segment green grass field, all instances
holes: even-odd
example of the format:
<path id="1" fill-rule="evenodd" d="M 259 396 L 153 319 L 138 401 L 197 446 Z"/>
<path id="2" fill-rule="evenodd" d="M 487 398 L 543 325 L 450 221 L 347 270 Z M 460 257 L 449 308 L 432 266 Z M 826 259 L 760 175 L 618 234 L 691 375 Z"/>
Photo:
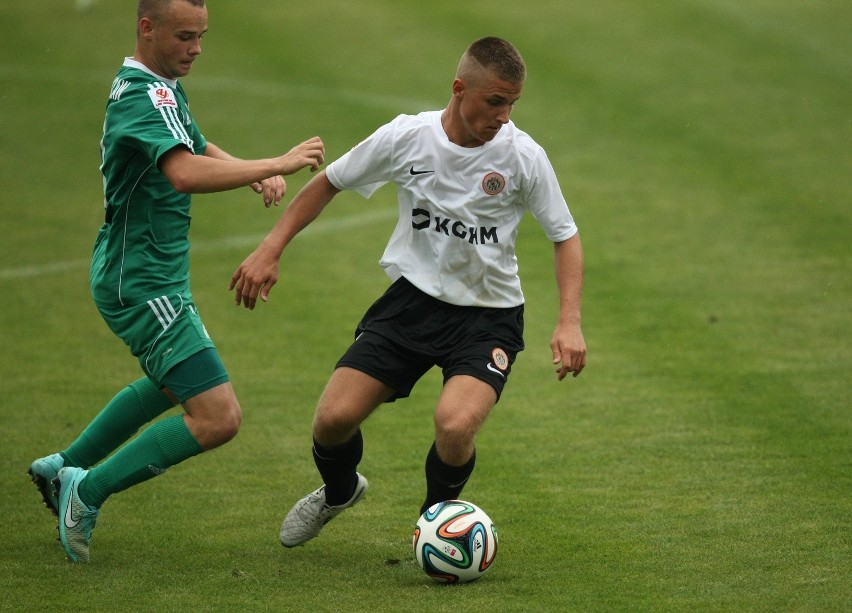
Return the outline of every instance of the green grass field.
<path id="1" fill-rule="evenodd" d="M 587 263 L 584 320 L 590 363 L 579 379 L 556 383 L 547 346 L 557 313 L 550 246 L 532 220 L 521 229 L 519 255 L 527 300 L 527 344 L 504 396 L 478 440 L 479 466 L 464 495 L 488 510 L 500 529 L 500 550 L 494 569 L 478 583 L 449 589 L 431 583 L 413 562 L 410 545 L 440 377 L 430 372 L 407 402 L 378 411 L 364 426 L 369 497 L 304 547 L 286 551 L 277 541 L 278 525 L 293 502 L 319 484 L 310 454 L 310 423 L 316 399 L 361 313 L 387 284 L 377 262 L 394 222 L 394 190 L 384 187 L 370 202 L 346 193 L 288 251 L 271 301 L 252 313 L 232 306 L 229 277 L 281 213 L 264 209 L 248 190 L 194 198 L 193 292 L 231 374 L 246 416 L 234 442 L 108 501 L 94 534 L 90 566 L 65 561 L 52 520 L 24 473 L 32 459 L 62 449 L 117 390 L 140 374 L 135 361 L 103 325 L 88 295 L 87 262 L 102 212 L 98 145 L 108 87 L 123 57 L 133 51 L 135 1 L 96 1 L 85 11 L 75 1 L 0 2 L 0 292 L 0 394 L 2 398 L 0 588 L 2 610 L 277 611 L 852 611 L 852 409 L 851 378 L 852 83 L 851 4 L 834 0 L 488 1 L 277 3 L 258 0 L 211 2 L 204 52 L 184 84 L 206 137 L 243 158 L 274 155 L 318 133 L 333 160 L 394 115 L 444 106 L 457 60 L 470 40 L 491 33 L 511 39 L 525 56 L 531 74 L 512 118 L 547 149 L 583 235 Z M 305 172 L 288 180 L 291 197 L 309 176 Z"/>

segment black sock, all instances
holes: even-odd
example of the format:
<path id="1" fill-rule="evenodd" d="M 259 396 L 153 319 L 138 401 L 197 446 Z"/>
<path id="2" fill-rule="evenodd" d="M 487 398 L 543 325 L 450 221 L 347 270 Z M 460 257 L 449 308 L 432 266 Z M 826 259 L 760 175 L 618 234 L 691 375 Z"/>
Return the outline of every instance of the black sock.
<path id="1" fill-rule="evenodd" d="M 474 469 L 476 457 L 475 451 L 469 460 L 463 466 L 452 466 L 445 463 L 438 456 L 435 443 L 434 442 L 427 456 L 425 467 L 427 489 L 426 498 L 420 510 L 421 514 L 434 504 L 447 500 L 457 499 Z"/>
<path id="2" fill-rule="evenodd" d="M 325 484 L 326 504 L 336 506 L 346 502 L 353 496 L 357 483 L 356 469 L 363 455 L 363 439 L 360 428 L 351 439 L 342 445 L 329 448 L 323 447 L 314 439 L 313 454 L 315 463 Z"/>

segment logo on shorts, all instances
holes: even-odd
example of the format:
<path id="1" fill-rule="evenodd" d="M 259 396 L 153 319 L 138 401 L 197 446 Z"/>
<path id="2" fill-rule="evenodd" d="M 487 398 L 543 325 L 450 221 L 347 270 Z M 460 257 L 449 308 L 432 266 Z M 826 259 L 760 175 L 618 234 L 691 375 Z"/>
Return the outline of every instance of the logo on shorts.
<path id="1" fill-rule="evenodd" d="M 491 172 L 486 174 L 482 181 L 482 189 L 489 195 L 496 195 L 502 192 L 505 186 L 505 178 L 500 174 L 496 172 Z"/>
<path id="2" fill-rule="evenodd" d="M 488 370 L 495 373 L 505 380 L 506 376 L 502 371 L 501 371 L 494 366 L 491 362 L 486 362 L 486 366 Z"/>
<path id="3" fill-rule="evenodd" d="M 504 372 L 508 369 L 509 365 L 509 361 L 508 357 L 506 353 L 503 349 L 499 348 L 494 348 L 492 351 L 492 359 L 493 363 L 499 370 Z"/>

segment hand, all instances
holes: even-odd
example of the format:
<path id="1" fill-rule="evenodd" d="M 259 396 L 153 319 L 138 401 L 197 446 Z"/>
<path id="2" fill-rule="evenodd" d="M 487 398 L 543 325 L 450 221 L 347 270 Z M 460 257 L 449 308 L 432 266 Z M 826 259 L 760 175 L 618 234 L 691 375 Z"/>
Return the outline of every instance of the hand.
<path id="1" fill-rule="evenodd" d="M 292 174 L 305 167 L 310 167 L 312 172 L 317 170 L 324 161 L 324 145 L 320 137 L 314 137 L 298 145 L 285 154 L 278 158 L 282 165 L 282 170 L 281 174 L 287 175 Z"/>
<path id="2" fill-rule="evenodd" d="M 559 325 L 555 330 L 550 344 L 553 356 L 553 364 L 558 366 L 556 371 L 559 382 L 563 380 L 569 372 L 573 373 L 573 377 L 577 377 L 582 371 L 586 364 L 586 347 L 582 332 L 579 325 Z"/>
<path id="3" fill-rule="evenodd" d="M 251 187 L 257 194 L 262 194 L 265 207 L 268 208 L 273 204 L 278 207 L 286 192 L 287 186 L 285 181 L 281 176 L 277 175 L 259 182 L 251 183 Z"/>
<path id="4" fill-rule="evenodd" d="M 279 259 L 261 244 L 257 249 L 244 260 L 234 273 L 230 282 L 229 290 L 235 290 L 235 303 L 238 307 L 241 303 L 247 308 L 251 310 L 255 308 L 258 296 L 264 302 L 268 301 L 269 292 L 277 281 L 279 273 Z"/>

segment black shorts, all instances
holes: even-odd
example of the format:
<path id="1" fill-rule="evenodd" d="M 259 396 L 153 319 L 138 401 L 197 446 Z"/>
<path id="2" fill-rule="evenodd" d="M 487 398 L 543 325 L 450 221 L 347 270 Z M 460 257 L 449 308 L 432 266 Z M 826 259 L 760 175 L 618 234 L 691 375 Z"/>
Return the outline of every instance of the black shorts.
<path id="1" fill-rule="evenodd" d="M 444 382 L 454 375 L 470 375 L 493 386 L 499 399 L 517 354 L 524 349 L 523 336 L 523 305 L 510 308 L 465 307 L 445 303 L 422 292 L 404 278 L 400 278 L 370 307 L 356 329 L 354 342 L 338 362 L 336 367 L 345 366 L 364 372 L 394 389 L 396 393 L 388 402 L 409 396 L 414 384 L 435 365 L 442 367 Z"/>

